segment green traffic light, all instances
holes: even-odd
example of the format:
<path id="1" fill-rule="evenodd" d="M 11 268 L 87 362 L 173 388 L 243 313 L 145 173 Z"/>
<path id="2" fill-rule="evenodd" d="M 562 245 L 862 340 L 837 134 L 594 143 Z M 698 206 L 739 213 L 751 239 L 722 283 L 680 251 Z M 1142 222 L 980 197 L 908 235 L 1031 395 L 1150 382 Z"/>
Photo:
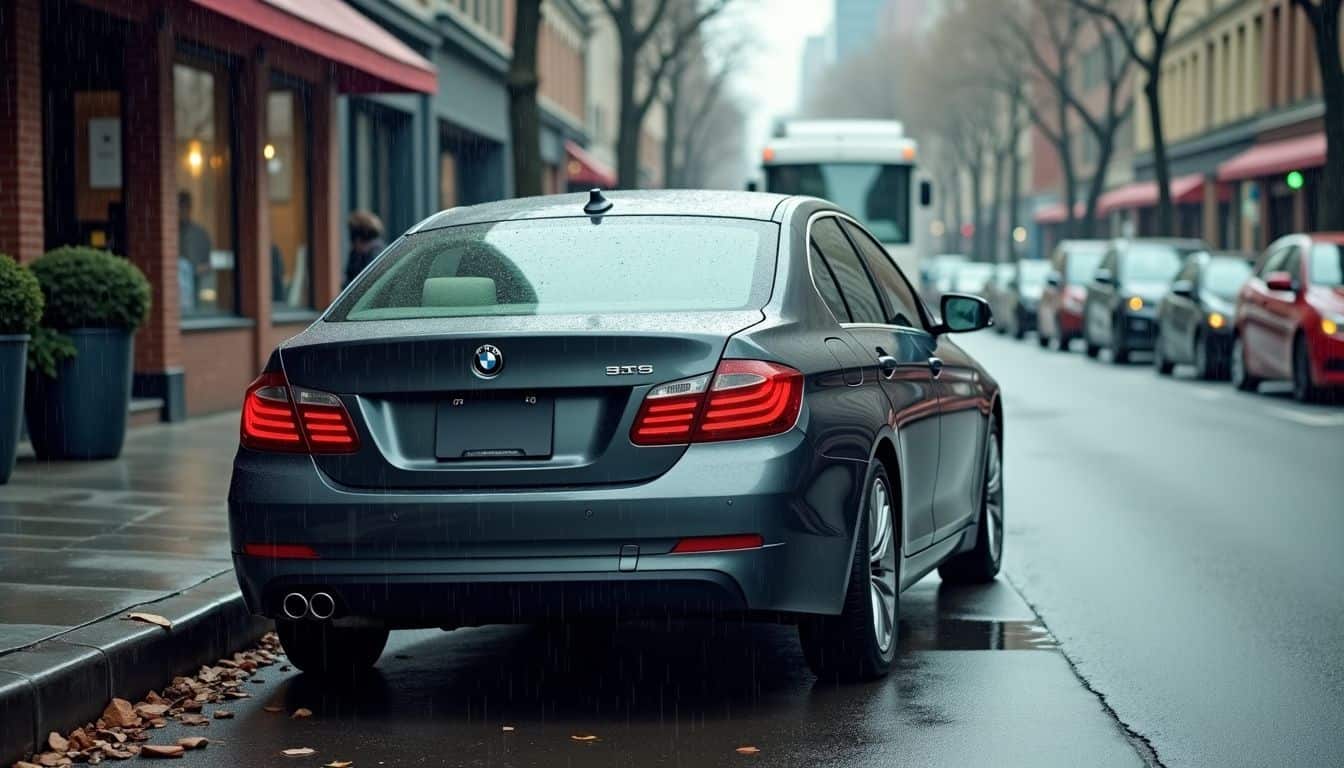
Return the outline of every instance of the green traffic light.
<path id="1" fill-rule="evenodd" d="M 1302 188 L 1305 180 L 1303 174 L 1299 171 L 1294 170 L 1288 173 L 1285 179 L 1287 186 L 1294 191 Z"/>

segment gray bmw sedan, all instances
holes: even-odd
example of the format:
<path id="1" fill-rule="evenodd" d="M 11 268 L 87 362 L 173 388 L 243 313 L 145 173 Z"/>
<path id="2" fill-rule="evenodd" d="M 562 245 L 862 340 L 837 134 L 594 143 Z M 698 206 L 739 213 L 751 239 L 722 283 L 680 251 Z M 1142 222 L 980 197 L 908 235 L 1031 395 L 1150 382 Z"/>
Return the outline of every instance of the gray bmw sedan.
<path id="1" fill-rule="evenodd" d="M 885 674 L 895 653 L 901 591 L 937 567 L 946 581 L 988 581 L 998 573 L 1003 549 L 1002 414 L 997 383 L 948 336 L 991 324 L 989 307 L 977 297 L 947 293 L 934 316 L 878 242 L 851 216 L 820 199 L 739 192 L 594 192 L 453 208 L 429 218 L 398 239 L 307 330 L 280 345 L 245 396 L 229 500 L 232 552 L 241 589 L 252 611 L 274 618 L 289 659 L 306 672 L 345 674 L 376 663 L 391 629 L 510 622 L 698 614 L 758 617 L 797 623 L 808 662 L 820 676 L 858 680 Z"/>

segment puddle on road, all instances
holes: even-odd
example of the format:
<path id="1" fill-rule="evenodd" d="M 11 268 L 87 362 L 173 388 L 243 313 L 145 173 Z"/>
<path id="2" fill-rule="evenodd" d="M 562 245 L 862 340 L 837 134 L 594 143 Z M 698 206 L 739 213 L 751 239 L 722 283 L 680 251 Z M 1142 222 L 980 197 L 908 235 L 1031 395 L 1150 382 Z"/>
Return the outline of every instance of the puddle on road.
<path id="1" fill-rule="evenodd" d="M 942 618 L 932 621 L 902 620 L 900 645 L 901 651 L 976 650 L 1056 650 L 1059 646 L 1052 634 L 1038 621 L 1002 621 L 947 618 Z"/>

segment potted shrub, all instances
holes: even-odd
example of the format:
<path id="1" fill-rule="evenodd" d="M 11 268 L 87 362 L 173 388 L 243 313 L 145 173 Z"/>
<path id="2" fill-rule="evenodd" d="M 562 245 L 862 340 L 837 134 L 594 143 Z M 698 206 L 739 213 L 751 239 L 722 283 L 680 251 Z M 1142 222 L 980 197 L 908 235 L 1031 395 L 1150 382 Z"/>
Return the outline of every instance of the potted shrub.
<path id="1" fill-rule="evenodd" d="M 0 253 L 0 485 L 7 482 L 13 470 L 23 411 L 25 374 L 28 342 L 42 314 L 43 298 L 36 278 L 25 268 L 7 255 Z"/>
<path id="2" fill-rule="evenodd" d="M 124 440 L 131 389 L 133 333 L 149 313 L 150 287 L 142 272 L 128 261 L 108 252 L 85 247 L 64 247 L 50 251 L 32 262 L 30 269 L 37 279 L 45 300 L 41 326 L 33 341 L 25 409 L 29 436 L 39 459 L 75 459 L 113 458 L 119 455 Z"/>

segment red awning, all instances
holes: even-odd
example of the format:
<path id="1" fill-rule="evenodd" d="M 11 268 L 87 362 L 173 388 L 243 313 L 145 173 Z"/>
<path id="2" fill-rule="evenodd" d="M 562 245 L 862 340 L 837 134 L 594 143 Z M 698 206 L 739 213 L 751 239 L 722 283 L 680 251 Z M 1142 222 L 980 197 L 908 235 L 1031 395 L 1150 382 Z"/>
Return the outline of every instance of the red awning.
<path id="1" fill-rule="evenodd" d="M 1040 224 L 1056 224 L 1065 222 L 1068 218 L 1066 205 L 1062 203 L 1055 203 L 1037 210 L 1033 216 L 1033 221 Z M 1081 204 L 1074 204 L 1074 215 L 1075 219 L 1083 217 L 1085 211 L 1085 206 Z"/>
<path id="2" fill-rule="evenodd" d="M 1127 184 L 1104 193 L 1098 199 L 1097 211 L 1099 215 L 1105 215 L 1117 210 L 1153 207 L 1158 204 L 1158 186 L 1156 181 L 1145 181 Z M 1203 175 L 1197 173 L 1171 179 L 1171 194 L 1173 202 L 1177 204 L 1202 202 L 1203 196 Z"/>
<path id="3" fill-rule="evenodd" d="M 606 165 L 594 157 L 572 140 L 566 140 L 565 145 L 567 156 L 567 178 L 569 183 L 577 185 L 599 187 L 611 189 L 616 187 L 617 181 L 614 172 Z"/>
<path id="4" fill-rule="evenodd" d="M 1218 180 L 1223 181 L 1237 181 L 1277 175 L 1292 171 L 1324 166 L 1326 151 L 1326 137 L 1323 132 L 1301 137 L 1266 143 L 1254 146 L 1229 160 L 1218 167 Z"/>
<path id="5" fill-rule="evenodd" d="M 261 32 L 304 49 L 345 67 L 364 77 L 347 77 L 342 80 L 342 90 L 347 92 L 406 91 L 433 93 L 437 91 L 436 71 L 432 64 L 379 25 L 364 16 L 342 0 L 189 0 L 194 4 L 235 20 Z"/>

